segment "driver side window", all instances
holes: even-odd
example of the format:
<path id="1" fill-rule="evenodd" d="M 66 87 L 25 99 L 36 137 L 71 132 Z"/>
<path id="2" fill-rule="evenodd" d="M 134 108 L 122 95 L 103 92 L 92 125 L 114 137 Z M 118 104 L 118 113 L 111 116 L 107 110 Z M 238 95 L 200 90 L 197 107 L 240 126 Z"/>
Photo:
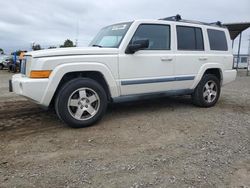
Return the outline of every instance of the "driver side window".
<path id="1" fill-rule="evenodd" d="M 130 43 L 134 44 L 134 41 L 139 40 L 149 40 L 149 47 L 146 49 L 144 50 L 170 50 L 170 27 L 169 25 L 151 24 L 141 24 L 137 29 Z"/>

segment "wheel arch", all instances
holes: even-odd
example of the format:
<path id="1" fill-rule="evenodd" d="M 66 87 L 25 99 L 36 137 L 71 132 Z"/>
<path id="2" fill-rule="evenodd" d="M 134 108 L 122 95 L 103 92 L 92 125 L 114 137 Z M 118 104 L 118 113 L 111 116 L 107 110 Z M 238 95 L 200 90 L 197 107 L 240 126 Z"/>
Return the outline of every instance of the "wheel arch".
<path id="1" fill-rule="evenodd" d="M 112 98 L 109 87 L 105 78 L 102 73 L 101 73 L 98 71 L 77 71 L 73 72 L 69 72 L 65 74 L 64 75 L 60 81 L 57 87 L 50 103 L 50 106 L 53 106 L 55 99 L 58 93 L 64 84 L 76 78 L 88 78 L 92 79 L 96 81 L 102 86 L 106 93 L 108 98 L 108 101 L 111 101 L 112 99 Z"/>
<path id="2" fill-rule="evenodd" d="M 210 64 L 206 64 L 201 67 L 196 77 L 195 78 L 194 82 L 191 88 L 191 89 L 195 89 L 196 87 L 199 83 L 202 78 L 205 74 L 210 74 L 215 75 L 220 81 L 221 86 L 223 82 L 223 68 L 221 64 L 216 63 L 212 63 Z"/>
<path id="3" fill-rule="evenodd" d="M 42 103 L 46 106 L 52 105 L 54 101 L 55 97 L 60 89 L 64 83 L 75 78 L 80 77 L 85 77 L 90 78 L 96 81 L 102 85 L 107 93 L 109 100 L 110 100 L 115 97 L 119 96 L 119 90 L 115 80 L 111 72 L 107 66 L 103 64 L 99 63 L 95 63 L 93 62 L 89 63 L 85 62 L 87 63 L 77 63 L 63 64 L 56 67 L 52 72 L 49 78 L 49 80 L 48 85 L 46 89 L 45 94 L 42 99 Z"/>
<path id="4" fill-rule="evenodd" d="M 206 70 L 203 75 L 207 74 L 211 74 L 216 76 L 220 82 L 221 85 L 222 83 L 223 77 L 222 70 L 219 68 L 210 68 Z"/>

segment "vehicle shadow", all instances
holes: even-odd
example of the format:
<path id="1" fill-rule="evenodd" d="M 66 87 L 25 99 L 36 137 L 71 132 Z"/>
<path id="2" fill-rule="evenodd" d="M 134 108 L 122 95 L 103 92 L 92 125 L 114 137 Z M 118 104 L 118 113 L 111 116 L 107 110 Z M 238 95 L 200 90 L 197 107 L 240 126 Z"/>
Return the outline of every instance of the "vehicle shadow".
<path id="1" fill-rule="evenodd" d="M 110 104 L 108 108 L 108 113 L 119 112 L 124 112 L 128 113 L 129 112 L 134 113 L 135 111 L 141 113 L 139 112 L 143 113 L 147 111 L 151 111 L 152 109 L 157 110 L 158 108 L 159 112 L 162 108 L 172 110 L 175 108 L 184 107 L 184 108 L 187 107 L 193 106 L 190 96 L 176 96 L 174 97 L 160 97 L 149 99 L 143 99 L 135 101 L 126 102 L 114 103 Z"/>
<path id="2" fill-rule="evenodd" d="M 0 133 L 11 131 L 11 135 L 15 130 L 20 134 L 31 134 L 36 132 L 47 131 L 60 128 L 67 129 L 71 129 L 61 121 L 57 116 L 53 109 L 46 110 L 41 108 L 40 106 L 29 101 L 9 101 L 0 103 Z M 118 118 L 125 116 L 132 115 L 141 114 L 152 111 L 161 111 L 163 108 L 167 110 L 172 111 L 176 108 L 189 108 L 192 106 L 191 101 L 189 96 L 183 96 L 179 97 L 164 97 L 148 99 L 144 99 L 135 101 L 116 103 L 109 104 L 107 111 L 105 115 L 108 119 L 112 117 L 113 118 Z"/>

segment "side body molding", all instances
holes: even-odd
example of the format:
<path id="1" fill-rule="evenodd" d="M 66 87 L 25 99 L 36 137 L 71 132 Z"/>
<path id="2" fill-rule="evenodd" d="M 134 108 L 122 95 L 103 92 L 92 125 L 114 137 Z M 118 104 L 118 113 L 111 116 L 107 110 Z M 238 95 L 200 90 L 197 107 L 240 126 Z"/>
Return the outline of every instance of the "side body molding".
<path id="1" fill-rule="evenodd" d="M 47 105 L 49 105 L 58 86 L 61 80 L 65 74 L 72 72 L 73 72 L 96 71 L 101 73 L 103 76 L 109 87 L 110 93 L 112 98 L 120 96 L 119 95 L 119 91 L 115 79 L 112 74 L 110 70 L 106 65 L 101 63 L 87 62 L 79 62 L 75 63 L 69 63 L 60 65 L 55 68 L 51 74 L 49 80 L 48 85 L 45 91 L 43 92 L 45 93 L 42 99 L 41 103 Z"/>

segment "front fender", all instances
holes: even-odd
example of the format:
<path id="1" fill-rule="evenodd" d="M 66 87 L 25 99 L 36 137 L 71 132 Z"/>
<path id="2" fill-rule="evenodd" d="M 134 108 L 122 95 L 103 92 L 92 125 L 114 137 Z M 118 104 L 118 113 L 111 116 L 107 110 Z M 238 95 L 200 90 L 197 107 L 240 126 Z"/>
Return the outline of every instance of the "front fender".
<path id="1" fill-rule="evenodd" d="M 222 64 L 216 63 L 206 63 L 208 64 L 204 64 L 203 67 L 202 65 L 198 73 L 195 78 L 194 82 L 191 88 L 189 89 L 195 89 L 197 85 L 198 85 L 204 74 L 206 70 L 211 69 L 219 69 L 220 71 L 222 80 L 223 80 L 223 76 L 222 72 L 223 68 Z"/>
<path id="2" fill-rule="evenodd" d="M 103 64 L 99 63 L 88 62 L 84 62 L 84 64 L 80 62 L 75 62 L 77 63 L 69 63 L 60 65 L 55 68 L 52 72 L 49 78 L 49 81 L 46 89 L 44 93 L 45 93 L 42 99 L 41 103 L 47 106 L 49 105 L 60 82 L 64 75 L 71 72 L 72 72 L 95 71 L 100 72 L 103 76 L 107 83 L 109 87 L 110 93 L 112 98 L 114 97 L 118 97 L 119 95 L 119 90 L 117 86 L 116 82 L 111 72 L 107 66 Z"/>

